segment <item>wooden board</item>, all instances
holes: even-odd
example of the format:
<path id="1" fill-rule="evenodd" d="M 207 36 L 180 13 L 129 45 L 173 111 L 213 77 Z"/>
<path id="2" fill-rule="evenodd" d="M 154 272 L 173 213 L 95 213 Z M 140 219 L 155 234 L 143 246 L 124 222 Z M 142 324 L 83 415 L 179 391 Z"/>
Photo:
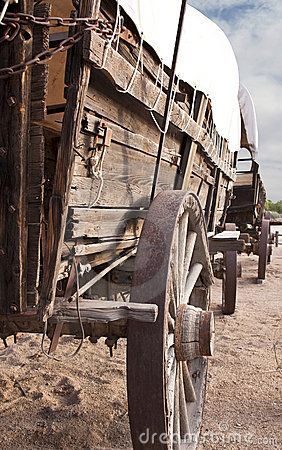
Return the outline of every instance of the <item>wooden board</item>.
<path id="1" fill-rule="evenodd" d="M 26 214 L 26 171 L 29 122 L 30 94 L 30 85 L 31 77 L 29 71 L 19 75 L 0 80 L 0 115 L 1 119 L 0 138 L 1 155 L 0 160 L 0 309 L 2 314 L 20 312 L 26 309 L 26 259 L 27 237 Z M 0 67 L 5 68 L 32 58 L 32 39 L 26 39 L 19 34 L 12 43 L 2 43 L 0 49 Z M 20 12 L 32 13 L 33 5 L 32 0 L 21 0 L 19 8 Z M 32 31 L 27 28 L 27 36 L 32 35 Z"/>
<path id="2" fill-rule="evenodd" d="M 139 152 L 122 145 L 112 142 L 111 146 L 106 151 L 103 167 L 103 188 L 99 199 L 96 206 L 119 207 L 148 207 L 150 196 L 156 158 L 148 156 L 146 153 Z M 82 177 L 81 173 L 87 173 L 87 170 L 81 166 L 81 160 L 77 156 L 74 171 L 74 176 L 72 180 L 69 202 L 69 206 L 89 206 L 95 201 L 101 181 L 95 177 L 91 178 L 86 176 Z M 177 168 L 177 166 L 162 160 L 159 180 L 158 191 L 162 190 L 173 189 Z"/>
<path id="3" fill-rule="evenodd" d="M 104 237 L 135 238 L 140 236 L 141 231 L 144 219 L 146 216 L 146 211 L 139 210 L 115 209 L 97 209 L 75 208 L 70 208 L 68 218 L 68 224 L 66 230 L 66 239 L 75 239 L 79 237 L 94 237 L 99 238 Z"/>
<path id="4" fill-rule="evenodd" d="M 74 157 L 73 150 L 77 137 L 79 133 L 85 95 L 87 91 L 90 74 L 90 68 L 81 59 L 82 43 L 80 42 L 75 46 L 72 62 L 72 67 L 70 75 L 70 85 L 68 89 L 66 109 L 65 111 L 60 144 L 58 154 L 57 163 L 52 196 L 50 202 L 47 239 L 44 262 L 44 272 L 41 299 L 42 312 L 45 318 L 51 315 L 54 304 L 57 280 L 61 261 L 61 252 L 64 236 L 65 229 L 69 195 L 74 165 Z M 79 15 L 82 17 L 97 17 L 100 6 L 100 0 L 85 0 L 80 7 Z"/>
<path id="5" fill-rule="evenodd" d="M 37 124 L 38 121 L 43 121 L 46 117 L 46 106 L 48 71 L 48 64 L 37 65 L 32 68 L 31 85 L 31 115 L 30 140 L 28 153 L 27 176 L 27 192 L 28 208 L 27 212 L 28 232 L 27 255 L 27 305 L 31 307 L 38 303 L 39 294 L 40 256 L 40 246 L 43 214 L 44 168 L 44 146 L 45 142 L 44 138 L 43 127 Z M 35 25 L 33 29 L 33 56 L 49 48 L 49 28 Z M 35 6 L 34 11 L 35 16 L 46 17 L 50 15 L 50 5 L 42 3 Z"/>

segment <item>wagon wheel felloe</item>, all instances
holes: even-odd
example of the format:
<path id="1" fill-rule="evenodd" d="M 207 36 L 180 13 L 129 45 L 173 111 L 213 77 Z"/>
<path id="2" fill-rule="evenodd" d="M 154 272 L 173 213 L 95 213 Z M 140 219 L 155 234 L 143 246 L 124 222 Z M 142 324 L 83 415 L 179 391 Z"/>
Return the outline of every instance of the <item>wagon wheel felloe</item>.
<path id="1" fill-rule="evenodd" d="M 224 267 L 222 281 L 222 310 L 223 314 L 229 315 L 234 313 L 236 307 L 237 285 L 237 276 L 238 272 L 237 257 L 237 251 L 226 251 L 224 255 Z M 236 231 L 236 225 L 233 223 L 226 223 L 225 228 L 228 231 Z"/>
<path id="2" fill-rule="evenodd" d="M 269 245 L 268 241 L 269 239 L 270 225 L 270 221 L 267 219 L 263 219 L 262 221 L 260 238 L 259 239 L 259 247 L 258 276 L 258 280 L 264 280 L 266 275 L 266 270 L 267 262 L 269 254 Z"/>
<path id="3" fill-rule="evenodd" d="M 157 196 L 150 207 L 142 232 L 137 252 L 131 297 L 131 302 L 152 303 L 158 304 L 159 312 L 157 322 L 153 324 L 129 323 L 128 328 L 127 362 L 129 415 L 133 445 L 134 449 L 177 449 L 181 443 L 181 448 L 194 449 L 199 435 L 204 399 L 207 365 L 206 357 L 212 354 L 214 331 L 213 314 L 207 311 L 209 300 L 209 287 L 212 282 L 212 272 L 209 258 L 205 227 L 201 207 L 195 195 L 181 191 L 165 191 Z"/>

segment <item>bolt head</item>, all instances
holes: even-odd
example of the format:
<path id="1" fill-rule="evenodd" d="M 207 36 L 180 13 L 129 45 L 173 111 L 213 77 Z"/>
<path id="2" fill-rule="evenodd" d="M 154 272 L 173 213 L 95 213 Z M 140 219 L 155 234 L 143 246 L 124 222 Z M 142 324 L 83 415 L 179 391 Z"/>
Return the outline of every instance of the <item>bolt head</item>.
<path id="1" fill-rule="evenodd" d="M 18 308 L 16 304 L 11 304 L 9 310 L 10 308 L 10 312 L 14 314 L 18 312 Z"/>
<path id="2" fill-rule="evenodd" d="M 10 107 L 15 106 L 16 104 L 16 98 L 13 96 L 11 96 L 7 98 L 7 102 Z"/>
<path id="3" fill-rule="evenodd" d="M 4 147 L 0 147 L 0 157 L 5 157 L 7 155 L 7 151 Z"/>

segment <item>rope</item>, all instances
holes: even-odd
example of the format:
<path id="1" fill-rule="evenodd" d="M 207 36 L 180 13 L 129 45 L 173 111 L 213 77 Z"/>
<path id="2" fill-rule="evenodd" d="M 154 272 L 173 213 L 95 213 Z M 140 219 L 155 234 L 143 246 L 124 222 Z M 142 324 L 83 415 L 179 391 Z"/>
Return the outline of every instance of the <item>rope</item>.
<path id="1" fill-rule="evenodd" d="M 191 107 L 191 111 L 190 112 L 188 121 L 186 125 L 181 131 L 182 132 L 186 132 L 187 128 L 188 129 L 190 122 L 192 119 L 194 115 L 195 102 L 196 98 L 196 94 L 197 90 L 195 85 L 194 89 L 193 98 Z"/>
<path id="2" fill-rule="evenodd" d="M 150 113 L 153 120 L 160 133 L 164 134 L 164 136 L 167 132 L 169 127 L 171 115 L 172 115 L 174 101 L 175 101 L 176 94 L 179 88 L 179 79 L 175 74 L 175 78 L 177 78 L 177 82 L 174 89 L 173 88 L 170 94 L 170 104 L 168 114 L 165 125 L 164 130 L 162 130 L 157 121 L 152 110 L 150 110 Z"/>
<path id="3" fill-rule="evenodd" d="M 73 353 L 65 355 L 64 358 L 59 358 L 53 355 L 48 354 L 44 348 L 44 343 L 46 338 L 48 325 L 48 317 L 46 320 L 44 325 L 44 329 L 41 342 L 41 347 L 42 353 L 50 359 L 55 360 L 60 362 L 70 358 L 72 358 L 77 355 L 80 351 L 84 342 L 85 336 L 85 332 L 82 320 L 81 315 L 79 304 L 79 274 L 77 262 L 75 256 L 73 258 L 73 262 L 75 267 L 76 275 L 76 302 L 77 316 L 82 336 L 79 344 L 75 351 Z M 65 244 L 68 246 L 67 242 Z"/>
<path id="4" fill-rule="evenodd" d="M 140 63 L 142 53 L 143 49 L 144 37 L 143 33 L 141 33 L 141 38 L 139 51 L 135 68 L 134 69 L 132 76 L 126 89 L 122 89 L 116 88 L 118 92 L 125 94 L 130 92 L 136 77 Z"/>
<path id="5" fill-rule="evenodd" d="M 120 6 L 119 1 L 121 0 L 117 0 L 117 10 L 115 23 L 112 36 L 111 37 L 105 44 L 103 57 L 102 64 L 99 66 L 95 66 L 95 68 L 99 70 L 103 70 L 105 67 L 110 49 L 115 38 L 118 30 L 120 31 L 122 26 L 122 21 L 123 19 L 120 13 Z M 119 42 L 119 34 L 118 36 L 116 48 L 116 52 L 118 50 Z"/>
<path id="6" fill-rule="evenodd" d="M 164 76 L 164 64 L 162 59 L 160 66 L 159 64 L 159 66 L 156 80 L 155 85 L 156 88 L 157 86 L 160 78 L 160 88 L 159 93 L 152 107 L 151 108 L 149 107 L 145 108 L 149 111 L 154 111 L 158 104 L 160 100 L 162 92 L 163 92 Z M 160 76 L 160 71 L 161 73 L 161 79 Z"/>
<path id="7" fill-rule="evenodd" d="M 89 202 L 88 209 L 92 208 L 98 201 L 101 195 L 104 183 L 103 174 L 103 165 L 105 157 L 106 151 L 106 147 L 104 147 L 100 158 L 95 167 L 92 167 L 92 178 L 94 177 L 98 179 L 100 181 L 98 191 L 95 200 L 91 202 L 90 200 Z M 90 195 L 93 189 L 93 180 L 90 192 Z M 91 200 L 91 196 L 90 199 Z"/>

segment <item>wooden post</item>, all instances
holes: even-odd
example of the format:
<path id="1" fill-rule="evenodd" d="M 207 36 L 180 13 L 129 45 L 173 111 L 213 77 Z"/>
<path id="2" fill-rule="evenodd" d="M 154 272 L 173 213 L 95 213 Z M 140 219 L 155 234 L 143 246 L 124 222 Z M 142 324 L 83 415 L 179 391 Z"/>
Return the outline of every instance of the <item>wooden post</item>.
<path id="1" fill-rule="evenodd" d="M 29 70 L 19 74 L 0 80 L 0 115 L 1 119 L 0 136 L 0 261 L 0 313 L 17 313 L 26 309 L 26 257 L 27 237 L 26 214 L 26 159 L 29 137 L 30 85 L 31 74 Z M 9 43 L 2 42 L 0 52 L 0 68 L 8 67 L 20 63 L 31 58 L 32 54 L 32 33 L 25 25 L 25 33 L 19 33 L 15 40 Z M 20 0 L 17 10 L 23 13 L 32 13 L 33 7 L 33 0 Z"/>
<path id="2" fill-rule="evenodd" d="M 57 279 L 59 268 L 64 237 L 68 207 L 68 200 L 73 173 L 74 161 L 74 153 L 73 151 L 78 133 L 80 132 L 84 101 L 87 91 L 89 82 L 91 67 L 83 59 L 83 48 L 85 44 L 85 39 L 77 43 L 73 51 L 72 68 L 69 77 L 70 84 L 68 88 L 66 108 L 63 121 L 60 145 L 58 153 L 57 163 L 52 196 L 50 200 L 49 216 L 44 266 L 43 283 L 41 294 L 41 305 L 43 314 L 45 318 L 51 315 L 55 298 Z M 100 0 L 84 0 L 81 4 L 79 16 L 84 17 L 93 17 L 97 16 L 100 6 Z"/>
<path id="3" fill-rule="evenodd" d="M 193 168 L 194 161 L 198 146 L 198 143 L 192 140 L 189 152 L 189 157 L 184 175 L 182 189 L 184 190 L 188 190 L 191 176 Z M 196 119 L 197 124 L 202 127 L 204 120 L 207 106 L 208 102 L 208 99 L 202 94 Z"/>
<path id="4" fill-rule="evenodd" d="M 276 231 L 275 234 L 275 247 L 278 247 L 279 245 L 279 231 Z"/>

